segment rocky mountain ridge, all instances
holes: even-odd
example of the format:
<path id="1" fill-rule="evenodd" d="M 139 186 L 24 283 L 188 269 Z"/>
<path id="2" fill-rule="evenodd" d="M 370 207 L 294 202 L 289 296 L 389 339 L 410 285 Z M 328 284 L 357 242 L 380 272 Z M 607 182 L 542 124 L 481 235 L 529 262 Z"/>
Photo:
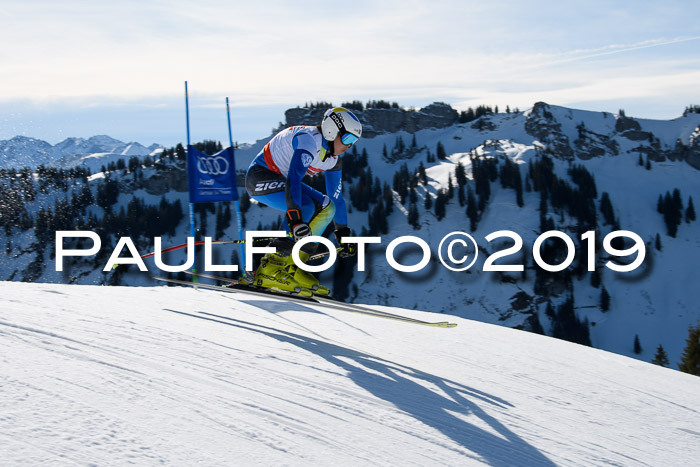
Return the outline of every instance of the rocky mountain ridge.
<path id="1" fill-rule="evenodd" d="M 588 128 L 581 117 L 575 118 L 574 113 L 583 113 L 583 111 L 574 111 L 538 102 L 526 114 L 525 131 L 538 140 L 549 153 L 558 158 L 569 160 L 576 158 L 586 160 L 606 155 L 617 156 L 621 154 L 621 146 L 625 144 L 627 153 L 635 152 L 645 156 L 654 162 L 675 161 L 684 161 L 696 169 L 700 169 L 700 127 L 696 119 L 690 118 L 687 123 L 678 125 L 674 134 L 668 134 L 667 128 L 643 128 L 647 123 L 656 121 L 631 118 L 624 115 L 613 115 L 605 112 L 595 115 L 595 128 Z M 664 122 L 664 126 L 680 121 L 686 117 Z M 553 108 L 559 109 L 557 117 L 552 113 Z M 657 136 L 660 129 L 664 133 Z"/>
<path id="2" fill-rule="evenodd" d="M 606 112 L 586 112 L 537 102 L 532 108 L 524 112 L 524 129 L 527 135 L 535 138 L 547 152 L 560 159 L 571 160 L 575 159 L 586 160 L 606 155 L 617 156 L 623 151 L 640 153 L 654 162 L 673 161 L 684 161 L 700 171 L 700 125 L 691 118 L 692 126 L 680 125 L 676 135 L 655 135 L 655 129 L 645 129 L 646 123 L 656 121 L 611 114 Z M 413 134 L 424 129 L 442 129 L 458 124 L 467 125 L 482 132 L 498 131 L 498 126 L 493 120 L 493 114 L 484 116 L 472 122 L 460 123 L 460 113 L 448 104 L 436 102 L 420 109 L 388 108 L 369 108 L 353 111 L 363 123 L 363 138 L 402 132 Z M 286 110 L 284 127 L 298 125 L 317 125 L 321 120 L 326 107 L 299 107 Z M 587 127 L 586 122 L 592 117 L 596 123 L 595 127 Z M 664 122 L 670 124 L 686 117 Z M 514 117 L 521 114 L 513 113 Z"/>
<path id="3" fill-rule="evenodd" d="M 458 122 L 459 113 L 448 104 L 437 102 L 417 110 L 397 107 L 393 108 L 369 108 L 362 110 L 352 110 L 363 123 L 363 137 L 368 138 L 387 133 L 395 133 L 399 131 L 405 131 L 411 133 L 424 129 L 433 128 L 446 128 Z M 325 107 L 311 108 L 289 108 L 285 113 L 286 122 L 284 126 L 305 125 L 317 125 L 321 120 L 326 109 Z"/>

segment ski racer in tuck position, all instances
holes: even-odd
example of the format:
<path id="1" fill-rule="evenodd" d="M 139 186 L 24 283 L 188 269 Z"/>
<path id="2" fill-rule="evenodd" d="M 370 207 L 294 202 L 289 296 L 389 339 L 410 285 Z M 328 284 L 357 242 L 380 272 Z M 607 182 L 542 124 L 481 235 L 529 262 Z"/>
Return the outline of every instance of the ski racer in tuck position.
<path id="1" fill-rule="evenodd" d="M 277 289 L 306 296 L 314 294 L 325 295 L 330 293 L 329 289 L 320 285 L 316 277 L 294 264 L 291 254 L 295 242 L 307 236 L 321 236 L 332 220 L 335 228 L 335 236 L 341 247 L 338 252 L 339 257 L 349 257 L 356 253 L 356 244 L 341 244 L 341 238 L 351 235 L 347 222 L 347 212 L 342 193 L 342 154 L 361 138 L 362 126 L 358 118 L 346 108 L 336 107 L 325 111 L 321 124 L 316 126 L 294 126 L 281 131 L 270 140 L 252 162 L 246 174 L 246 188 L 250 196 L 259 202 L 285 213 L 287 237 L 273 240 L 270 245 L 276 247 L 276 253 L 266 253 L 252 278 L 242 279 L 241 284 Z M 302 182 L 305 175 L 314 175 L 324 171 L 326 191 L 325 195 Z M 305 264 L 318 248 L 318 243 L 311 242 L 303 246 L 299 253 L 299 258 Z"/>

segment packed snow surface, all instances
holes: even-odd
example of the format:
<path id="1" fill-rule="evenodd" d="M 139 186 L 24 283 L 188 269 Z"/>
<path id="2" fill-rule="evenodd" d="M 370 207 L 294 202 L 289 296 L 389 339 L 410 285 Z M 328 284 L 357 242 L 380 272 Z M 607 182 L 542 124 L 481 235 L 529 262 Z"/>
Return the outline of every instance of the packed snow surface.
<path id="1" fill-rule="evenodd" d="M 700 457 L 700 378 L 610 353 L 512 329 L 449 316 L 399 309 L 382 309 L 421 319 L 457 322 L 454 329 L 429 328 L 280 300 L 183 288 L 153 287 L 110 287 L 0 282 L 0 448 L 3 465 L 324 465 L 494 465 L 499 466 L 586 465 L 695 465 Z"/>

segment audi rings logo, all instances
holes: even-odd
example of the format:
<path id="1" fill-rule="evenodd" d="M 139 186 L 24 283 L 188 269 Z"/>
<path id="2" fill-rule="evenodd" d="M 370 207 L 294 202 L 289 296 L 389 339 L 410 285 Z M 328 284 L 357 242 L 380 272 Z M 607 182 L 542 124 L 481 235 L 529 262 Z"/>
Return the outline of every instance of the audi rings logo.
<path id="1" fill-rule="evenodd" d="M 228 173 L 229 169 L 229 162 L 225 157 L 218 155 L 220 156 L 211 156 L 199 157 L 197 165 L 198 171 L 203 174 L 207 174 L 211 176 L 216 176 Z"/>

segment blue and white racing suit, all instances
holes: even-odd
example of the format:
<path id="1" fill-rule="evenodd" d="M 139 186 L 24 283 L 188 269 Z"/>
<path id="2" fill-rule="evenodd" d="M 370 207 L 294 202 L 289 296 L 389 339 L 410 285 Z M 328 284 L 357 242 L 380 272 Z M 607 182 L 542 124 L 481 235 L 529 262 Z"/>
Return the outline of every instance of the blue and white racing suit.
<path id="1" fill-rule="evenodd" d="M 313 235 L 322 235 L 331 221 L 335 222 L 337 228 L 347 226 L 347 210 L 342 194 L 342 164 L 340 156 L 330 155 L 328 143 L 317 128 L 313 126 L 294 126 L 281 131 L 270 140 L 252 162 L 246 174 L 246 189 L 252 198 L 275 209 L 285 212 L 295 210 L 300 211 L 302 221 L 309 225 Z M 324 171 L 327 196 L 301 181 L 305 175 L 313 175 Z"/>

